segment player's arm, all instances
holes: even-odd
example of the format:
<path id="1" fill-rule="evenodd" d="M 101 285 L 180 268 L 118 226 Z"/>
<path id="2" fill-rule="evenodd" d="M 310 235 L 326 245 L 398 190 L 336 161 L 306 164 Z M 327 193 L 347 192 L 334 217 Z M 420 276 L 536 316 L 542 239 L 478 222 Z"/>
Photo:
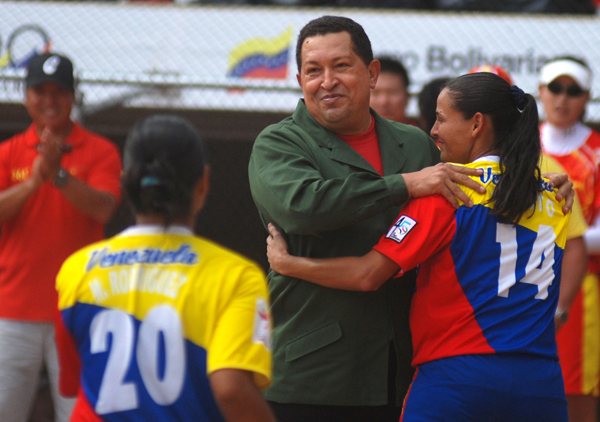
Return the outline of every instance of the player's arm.
<path id="1" fill-rule="evenodd" d="M 560 292 L 557 307 L 557 312 L 555 316 L 555 325 L 557 332 L 568 317 L 569 311 L 581 287 L 588 269 L 589 260 L 585 240 L 585 235 L 589 230 L 578 199 L 575 197 L 567 228 L 567 238 L 564 250 L 562 264 Z"/>
<path id="2" fill-rule="evenodd" d="M 275 418 L 255 383 L 251 372 L 237 369 L 229 369 L 225 368 L 212 372 L 209 377 L 212 391 L 223 415 L 228 422 L 274 422 Z"/>
<path id="3" fill-rule="evenodd" d="M 585 235 L 589 230 L 578 199 L 576 197 L 567 228 L 567 239 L 564 250 L 563 256 L 561 276 L 561 283 L 555 323 L 556 330 L 560 329 L 580 289 L 588 269 L 589 260 L 588 253 L 585 242 Z M 559 317 L 562 313 L 563 317 Z"/>
<path id="4" fill-rule="evenodd" d="M 458 199 L 468 206 L 472 206 L 471 200 L 458 185 L 462 185 L 480 193 L 485 193 L 485 188 L 468 176 L 476 176 L 480 175 L 480 170 L 445 163 L 426 168 L 418 172 L 403 174 L 404 179 L 411 198 L 420 198 L 431 195 L 438 194 L 443 196 L 454 208 L 458 208 Z M 565 173 L 548 173 L 543 176 L 550 179 L 550 184 L 558 189 L 556 197 L 559 202 L 565 199 L 565 204 L 562 211 L 566 213 L 571 210 L 573 204 L 574 196 L 573 184 Z"/>
<path id="5" fill-rule="evenodd" d="M 45 179 L 41 171 L 41 160 L 37 157 L 33 164 L 30 177 L 26 180 L 20 183 L 10 187 L 0 192 L 0 223 L 18 214 L 31 196 L 41 187 L 45 180 Z"/>
<path id="6" fill-rule="evenodd" d="M 377 290 L 384 282 L 401 270 L 398 264 L 384 255 L 374 250 L 361 257 L 348 257 L 324 259 L 317 259 L 293 256 L 288 253 L 287 245 L 283 237 L 272 224 L 268 224 L 271 235 L 267 240 L 267 253 L 270 265 L 273 270 L 283 275 L 294 277 L 309 281 L 326 287 L 346 290 L 367 291 Z"/>
<path id="7" fill-rule="evenodd" d="M 274 417 L 260 391 L 270 385 L 272 374 L 272 366 L 270 346 L 271 340 L 271 321 L 266 280 L 262 270 L 253 265 L 231 263 L 228 267 L 231 271 L 226 278 L 227 284 L 231 289 L 224 287 L 220 298 L 222 302 L 218 307 L 223 308 L 218 317 L 212 338 L 208 347 L 207 368 L 212 391 L 226 421 L 275 421 Z"/>
<path id="8" fill-rule="evenodd" d="M 562 263 L 560 291 L 557 309 L 561 310 L 568 313 L 581 287 L 588 268 L 588 255 L 583 237 L 576 237 L 566 241 Z M 562 321 L 555 320 L 557 331 L 562 325 Z"/>
<path id="9" fill-rule="evenodd" d="M 552 187 L 558 188 L 558 192 L 556 194 L 556 200 L 560 202 L 565 198 L 565 204 L 562 209 L 565 214 L 572 210 L 575 195 L 575 191 L 573 189 L 573 183 L 568 179 L 568 174 L 564 173 L 557 173 L 549 172 L 542 175 L 545 178 L 549 179 L 549 182 Z"/>
<path id="10" fill-rule="evenodd" d="M 270 221 L 275 221 L 287 234 L 313 235 L 320 232 L 338 229 L 377 214 L 396 204 L 402 203 L 406 198 L 400 186 L 401 177 L 397 175 L 383 177 L 369 172 L 356 172 L 350 175 L 335 177 L 327 177 L 323 175 L 323 170 L 313 156 L 314 152 L 306 148 L 299 139 L 288 139 L 285 134 L 277 133 L 260 134 L 254 145 L 248 166 L 250 187 L 253 198 L 261 214 Z"/>
<path id="11" fill-rule="evenodd" d="M 420 198 L 437 194 L 441 195 L 455 208 L 459 207 L 458 199 L 468 206 L 474 206 L 471 200 L 466 193 L 457 185 L 459 184 L 482 194 L 486 192 L 485 187 L 468 176 L 481 176 L 481 170 L 477 169 L 454 165 L 446 163 L 441 163 L 434 166 L 426 168 L 417 172 L 402 174 L 409 193 L 410 198 Z"/>
<path id="12" fill-rule="evenodd" d="M 382 212 L 393 206 L 401 205 L 409 199 L 409 191 L 405 182 L 405 175 L 411 180 L 411 173 L 403 174 L 390 174 L 382 177 L 372 172 L 358 171 L 347 174 L 337 171 L 332 175 L 327 163 L 320 161 L 308 145 L 314 143 L 299 138 L 295 135 L 274 130 L 268 130 L 260 134 L 254 145 L 248 167 L 251 193 L 260 213 L 266 221 L 274 222 L 286 233 L 292 235 L 315 235 L 322 232 L 343 228 Z M 439 162 L 439 151 L 430 140 L 430 146 L 423 144 L 423 152 L 413 158 L 422 165 L 405 166 L 414 169 Z M 439 177 L 427 184 L 430 189 L 421 188 L 422 195 L 428 195 L 438 192 Z M 478 170 L 465 169 L 460 171 L 466 174 L 478 174 Z M 464 175 L 465 184 L 476 183 Z M 462 192 L 456 185 L 458 191 Z"/>

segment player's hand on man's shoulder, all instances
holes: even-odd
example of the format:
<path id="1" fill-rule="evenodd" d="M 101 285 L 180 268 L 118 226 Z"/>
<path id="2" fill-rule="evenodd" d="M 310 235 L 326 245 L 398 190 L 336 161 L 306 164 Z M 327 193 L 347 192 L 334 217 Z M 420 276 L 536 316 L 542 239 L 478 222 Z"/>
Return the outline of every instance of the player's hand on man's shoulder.
<path id="1" fill-rule="evenodd" d="M 473 205 L 470 199 L 457 184 L 459 184 L 481 193 L 485 193 L 485 188 L 480 184 L 468 176 L 480 176 L 482 173 L 480 169 L 476 169 L 444 163 L 440 163 L 434 166 L 427 167 L 417 172 L 403 174 L 404 178 L 410 198 L 419 198 L 436 194 L 441 195 L 447 199 L 454 208 L 458 208 L 459 204 L 458 199 L 469 207 Z"/>
<path id="2" fill-rule="evenodd" d="M 573 183 L 568 179 L 568 174 L 564 173 L 545 173 L 541 175 L 549 180 L 551 186 L 558 189 L 556 196 L 557 201 L 561 201 L 565 198 L 565 204 L 562 209 L 565 214 L 571 211 L 573 204 L 575 196 L 575 192 L 573 188 Z"/>

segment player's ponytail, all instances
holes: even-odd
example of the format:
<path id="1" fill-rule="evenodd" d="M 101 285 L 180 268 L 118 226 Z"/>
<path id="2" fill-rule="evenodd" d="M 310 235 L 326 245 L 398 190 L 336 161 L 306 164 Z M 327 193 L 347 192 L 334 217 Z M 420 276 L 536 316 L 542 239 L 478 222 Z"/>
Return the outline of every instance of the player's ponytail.
<path id="1" fill-rule="evenodd" d="M 491 199 L 493 206 L 492 213 L 500 217 L 502 222 L 518 222 L 530 207 L 535 204 L 540 188 L 541 175 L 539 165 L 541 150 L 537 106 L 535 100 L 530 94 L 526 94 L 516 86 L 511 87 L 505 80 L 495 74 L 482 72 L 461 76 L 448 82 L 446 88 L 455 108 L 463 113 L 464 117 L 468 119 L 479 112 L 490 117 L 493 125 L 494 142 L 492 149 L 500 155 L 500 177 Z"/>
<path id="2" fill-rule="evenodd" d="M 154 115 L 137 123 L 128 134 L 124 150 L 124 173 L 122 179 L 123 189 L 133 208 L 135 214 L 160 216 L 167 226 L 175 221 L 184 219 L 190 215 L 193 188 L 204 173 L 206 162 L 206 155 L 203 141 L 193 126 L 184 119 L 173 115 Z"/>
<path id="3" fill-rule="evenodd" d="M 494 213 L 503 216 L 509 221 L 518 221 L 528 209 L 534 205 L 540 190 L 541 173 L 539 167 L 541 148 L 539 129 L 539 120 L 536 101 L 530 94 L 526 94 L 518 88 L 513 86 L 513 99 L 515 98 L 514 91 L 519 90 L 521 98 L 520 103 L 514 105 L 520 109 L 520 114 L 512 126 L 512 131 L 503 142 L 496 141 L 496 148 L 500 153 L 501 177 L 492 197 L 494 204 Z"/>

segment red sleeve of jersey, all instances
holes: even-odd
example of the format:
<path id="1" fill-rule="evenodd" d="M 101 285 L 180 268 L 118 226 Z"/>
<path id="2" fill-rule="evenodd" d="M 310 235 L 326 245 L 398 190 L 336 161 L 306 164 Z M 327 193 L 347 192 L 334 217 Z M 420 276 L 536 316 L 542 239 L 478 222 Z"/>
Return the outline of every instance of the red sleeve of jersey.
<path id="1" fill-rule="evenodd" d="M 80 367 L 80 362 L 75 343 L 72 337 L 65 327 L 59 311 L 57 310 L 55 321 L 55 336 L 60 370 L 59 375 L 59 390 L 61 394 L 67 397 L 75 397 L 79 389 Z"/>
<path id="2" fill-rule="evenodd" d="M 374 249 L 396 262 L 402 270 L 398 275 L 415 267 L 438 252 L 452 240 L 455 232 L 455 210 L 442 196 L 437 195 L 411 200 L 403 207 L 397 220 L 387 233 L 381 239 Z"/>

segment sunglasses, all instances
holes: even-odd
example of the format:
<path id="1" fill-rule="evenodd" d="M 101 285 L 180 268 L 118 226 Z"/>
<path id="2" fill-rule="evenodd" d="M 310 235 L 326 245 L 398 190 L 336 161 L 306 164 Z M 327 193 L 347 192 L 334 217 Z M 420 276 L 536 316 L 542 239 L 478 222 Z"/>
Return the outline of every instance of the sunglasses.
<path id="1" fill-rule="evenodd" d="M 573 84 L 566 86 L 558 82 L 552 82 L 547 85 L 548 90 L 555 95 L 559 95 L 566 91 L 567 96 L 572 97 L 579 97 L 584 94 L 585 91 L 580 88 L 577 84 Z"/>

